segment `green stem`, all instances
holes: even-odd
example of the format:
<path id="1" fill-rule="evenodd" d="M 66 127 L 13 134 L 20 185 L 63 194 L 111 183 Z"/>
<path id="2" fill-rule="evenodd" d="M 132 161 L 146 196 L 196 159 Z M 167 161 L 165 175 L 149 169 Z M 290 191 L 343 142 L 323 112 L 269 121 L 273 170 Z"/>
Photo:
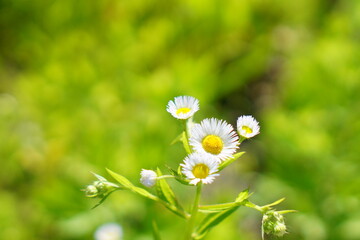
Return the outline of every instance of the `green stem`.
<path id="1" fill-rule="evenodd" d="M 189 143 L 190 134 L 190 130 L 189 125 L 193 124 L 192 123 L 192 118 L 187 119 L 189 120 L 183 120 L 184 130 L 185 135 L 185 139 L 183 139 L 183 141 L 184 147 L 188 154 L 190 154 L 192 151 L 192 149 Z"/>
<path id="2" fill-rule="evenodd" d="M 175 176 L 171 175 L 163 175 L 156 178 L 158 179 L 162 179 L 171 178 L 175 178 Z"/>
<path id="3" fill-rule="evenodd" d="M 193 208 L 192 208 L 190 220 L 189 220 L 185 237 L 185 240 L 192 240 L 192 234 L 196 218 L 198 211 L 199 203 L 201 192 L 202 186 L 202 182 L 199 182 L 197 185 L 196 195 L 195 196 Z"/>
<path id="4" fill-rule="evenodd" d="M 239 138 L 239 143 L 241 144 L 243 141 L 247 139 L 247 138 L 244 137 L 240 135 Z"/>

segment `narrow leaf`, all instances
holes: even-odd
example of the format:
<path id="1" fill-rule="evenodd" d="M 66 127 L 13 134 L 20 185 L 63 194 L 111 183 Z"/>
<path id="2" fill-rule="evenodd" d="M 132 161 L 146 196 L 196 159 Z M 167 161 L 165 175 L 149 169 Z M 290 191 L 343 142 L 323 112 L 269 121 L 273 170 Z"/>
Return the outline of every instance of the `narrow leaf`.
<path id="1" fill-rule="evenodd" d="M 235 202 L 226 203 L 210 205 L 200 205 L 199 207 L 200 211 L 205 212 L 211 213 L 212 212 L 217 212 L 227 210 L 230 208 L 238 206 L 243 205 L 246 203 L 249 196 L 248 190 L 245 190 L 241 192 L 236 199 Z"/>
<path id="2" fill-rule="evenodd" d="M 166 179 L 158 179 L 156 183 L 156 189 L 159 197 L 172 205 L 177 205 L 177 201 L 174 193 L 170 186 L 167 182 Z M 158 176 L 162 176 L 162 173 L 158 167 L 157 169 L 157 174 Z"/>
<path id="3" fill-rule="evenodd" d="M 92 209 L 94 209 L 102 204 L 112 193 L 118 190 L 122 190 L 120 189 L 114 189 L 114 190 L 105 195 L 96 205 L 91 208 Z"/>
<path id="4" fill-rule="evenodd" d="M 280 214 L 292 213 L 299 212 L 297 210 L 284 210 L 280 211 L 276 211 Z"/>
<path id="5" fill-rule="evenodd" d="M 240 206 L 245 204 L 245 203 L 249 201 L 247 200 L 249 196 L 248 189 L 245 190 L 239 193 L 238 197 L 236 198 L 235 202 L 231 203 L 219 204 L 205 206 L 205 210 L 221 211 L 220 212 L 212 213 L 208 214 L 203 220 L 200 224 L 195 233 L 195 239 L 200 239 L 204 237 L 211 229 L 220 223 L 226 218 L 229 216 L 240 207 Z M 200 206 L 199 209 L 204 208 L 204 206 Z"/>
<path id="6" fill-rule="evenodd" d="M 237 206 L 243 205 L 245 203 L 239 202 L 230 202 L 232 203 L 227 203 L 211 205 L 200 205 L 198 210 L 204 213 L 212 213 L 224 211 Z"/>
<path id="7" fill-rule="evenodd" d="M 99 181 L 106 182 L 107 180 L 103 177 L 93 172 L 91 172 Z"/>
<path id="8" fill-rule="evenodd" d="M 128 189 L 134 192 L 147 198 L 151 199 L 155 201 L 158 201 L 158 197 L 150 193 L 146 190 L 142 188 L 134 186 L 129 180 L 122 176 L 108 169 L 107 170 L 112 177 L 120 183 L 123 187 Z"/>
<path id="9" fill-rule="evenodd" d="M 192 152 L 190 148 L 186 134 L 185 130 L 182 134 L 182 136 L 181 140 L 183 143 L 184 149 L 186 150 L 187 154 L 190 154 Z"/>
<path id="10" fill-rule="evenodd" d="M 204 237 L 210 230 L 221 222 L 226 218 L 232 214 L 233 212 L 237 210 L 238 206 L 234 206 L 236 207 L 233 207 L 228 210 L 217 213 L 213 213 L 206 216 L 199 226 L 195 232 L 195 239 L 200 239 Z"/>
<path id="11" fill-rule="evenodd" d="M 168 166 L 167 167 L 169 171 L 170 171 L 171 175 L 175 176 L 175 180 L 176 180 L 182 184 L 185 185 L 190 185 L 189 183 L 190 181 L 184 177 L 184 176 L 181 172 L 181 166 L 179 166 L 178 171 L 175 170 Z"/>
<path id="12" fill-rule="evenodd" d="M 178 142 L 182 141 L 183 133 L 183 132 L 177 136 L 171 143 L 170 145 L 172 145 Z"/>
<path id="13" fill-rule="evenodd" d="M 218 169 L 219 172 L 225 168 L 225 167 L 229 165 L 236 160 L 242 156 L 245 152 L 243 152 L 245 151 L 234 154 L 232 158 L 229 158 L 221 163 Z"/>
<path id="14" fill-rule="evenodd" d="M 247 199 L 252 195 L 250 193 L 249 195 L 249 190 L 247 189 L 243 191 L 239 193 L 239 194 L 235 201 L 238 202 L 242 202 Z"/>
<path id="15" fill-rule="evenodd" d="M 285 198 L 282 198 L 272 203 L 266 205 L 263 207 L 271 207 L 279 204 L 285 200 Z"/>
<path id="16" fill-rule="evenodd" d="M 184 210 L 183 208 L 178 201 L 173 191 L 170 186 L 167 182 L 166 179 L 161 179 L 161 178 L 157 180 L 156 187 L 157 192 L 159 197 L 163 200 L 169 204 L 164 206 L 168 207 L 167 208 L 179 215 L 186 218 L 187 214 Z M 162 174 L 159 168 L 157 170 L 157 174 L 158 176 L 162 176 Z"/>

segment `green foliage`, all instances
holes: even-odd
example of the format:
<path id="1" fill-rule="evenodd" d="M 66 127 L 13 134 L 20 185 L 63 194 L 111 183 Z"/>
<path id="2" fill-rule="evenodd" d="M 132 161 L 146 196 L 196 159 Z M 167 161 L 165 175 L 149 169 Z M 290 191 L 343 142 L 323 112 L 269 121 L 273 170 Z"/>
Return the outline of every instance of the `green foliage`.
<path id="1" fill-rule="evenodd" d="M 207 215 L 199 225 L 198 229 L 195 230 L 195 235 L 194 239 L 201 239 L 205 237 L 205 236 L 210 230 L 221 222 L 231 214 L 238 209 L 239 206 L 243 205 L 249 196 L 248 191 L 249 190 L 244 190 L 246 191 L 241 192 L 234 203 L 223 204 L 219 204 L 210 206 L 205 206 L 201 208 L 212 211 L 214 211 L 217 213 L 211 213 Z"/>
<path id="2" fill-rule="evenodd" d="M 218 169 L 219 169 L 219 171 L 223 170 L 226 167 L 242 156 L 245 152 L 241 152 L 234 154 L 234 156 L 233 157 L 226 160 L 221 163 Z"/>
<path id="3" fill-rule="evenodd" d="M 144 197 L 148 198 L 155 201 L 158 201 L 158 197 L 150 193 L 144 189 L 139 187 L 134 186 L 130 181 L 121 175 L 114 172 L 108 169 L 107 168 L 108 173 L 125 188 Z"/>

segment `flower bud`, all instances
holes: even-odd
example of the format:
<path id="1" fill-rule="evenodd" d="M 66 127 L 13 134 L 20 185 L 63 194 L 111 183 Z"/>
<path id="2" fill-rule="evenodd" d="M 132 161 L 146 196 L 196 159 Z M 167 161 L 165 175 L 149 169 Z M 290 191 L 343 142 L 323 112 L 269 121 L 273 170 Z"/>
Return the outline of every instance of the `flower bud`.
<path id="1" fill-rule="evenodd" d="M 86 197 L 98 197 L 102 198 L 103 197 L 108 193 L 115 189 L 115 188 L 119 188 L 116 184 L 109 182 L 104 178 L 99 175 L 94 174 L 98 179 L 98 180 L 93 182 L 92 184 L 87 186 L 85 190 L 84 189 Z"/>
<path id="2" fill-rule="evenodd" d="M 153 171 L 151 170 L 147 170 L 143 169 L 140 174 L 141 176 L 140 181 L 144 186 L 149 187 L 153 187 L 156 183 L 157 178 L 157 174 Z"/>
<path id="3" fill-rule="evenodd" d="M 87 197 L 96 197 L 98 196 L 98 192 L 97 188 L 93 185 L 88 185 L 84 191 L 85 191 L 86 198 Z"/>
<path id="4" fill-rule="evenodd" d="M 99 181 L 95 181 L 93 184 L 97 189 L 99 193 L 99 195 L 106 193 L 108 191 L 108 187 L 106 183 L 106 182 Z"/>
<path id="5" fill-rule="evenodd" d="M 283 236 L 286 232 L 286 226 L 284 221 L 284 217 L 279 213 L 275 211 L 268 211 L 263 215 L 262 224 L 262 228 L 263 234 L 274 235 L 279 237 Z"/>

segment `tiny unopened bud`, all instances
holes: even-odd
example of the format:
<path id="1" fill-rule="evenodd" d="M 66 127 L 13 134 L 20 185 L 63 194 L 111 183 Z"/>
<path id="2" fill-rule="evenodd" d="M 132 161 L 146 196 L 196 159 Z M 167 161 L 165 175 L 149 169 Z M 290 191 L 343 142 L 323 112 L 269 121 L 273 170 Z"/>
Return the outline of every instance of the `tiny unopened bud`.
<path id="1" fill-rule="evenodd" d="M 106 184 L 106 182 L 99 181 L 95 181 L 93 184 L 97 189 L 100 195 L 107 192 L 107 188 L 108 188 Z"/>
<path id="2" fill-rule="evenodd" d="M 143 169 L 140 174 L 141 176 L 140 181 L 144 186 L 149 187 L 153 187 L 156 183 L 157 178 L 157 174 L 153 171 L 151 170 L 147 170 Z"/>
<path id="3" fill-rule="evenodd" d="M 267 234 L 268 235 L 274 235 L 279 237 L 283 236 L 286 232 L 286 226 L 284 221 L 284 217 L 279 213 L 275 211 L 267 211 L 263 216 L 262 223 L 262 227 L 263 233 Z"/>
<path id="4" fill-rule="evenodd" d="M 119 188 L 116 184 L 109 182 L 104 178 L 99 175 L 95 174 L 94 174 L 98 179 L 98 180 L 93 182 L 92 184 L 87 186 L 85 190 L 84 189 L 86 197 L 98 197 L 102 198 L 103 197 L 114 189 Z"/>
<path id="5" fill-rule="evenodd" d="M 88 185 L 85 190 L 85 193 L 86 197 L 96 197 L 98 196 L 98 192 L 97 188 L 93 185 Z"/>

